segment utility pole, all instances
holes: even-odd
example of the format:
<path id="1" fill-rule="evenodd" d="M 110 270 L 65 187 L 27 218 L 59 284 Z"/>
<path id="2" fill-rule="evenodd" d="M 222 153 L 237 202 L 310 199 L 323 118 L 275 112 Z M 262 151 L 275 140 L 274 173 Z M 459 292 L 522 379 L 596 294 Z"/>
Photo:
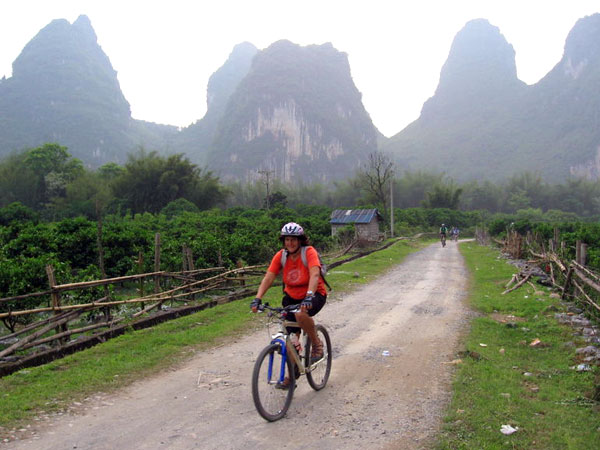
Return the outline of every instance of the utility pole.
<path id="1" fill-rule="evenodd" d="M 390 236 L 394 238 L 394 215 L 393 196 L 393 171 L 390 177 L 390 225 L 391 223 Z"/>
<path id="2" fill-rule="evenodd" d="M 260 170 L 257 172 L 265 177 L 266 191 L 266 209 L 269 210 L 270 204 L 269 206 L 270 189 L 269 191 L 270 179 L 270 175 L 275 171 L 262 170 L 261 172 Z"/>

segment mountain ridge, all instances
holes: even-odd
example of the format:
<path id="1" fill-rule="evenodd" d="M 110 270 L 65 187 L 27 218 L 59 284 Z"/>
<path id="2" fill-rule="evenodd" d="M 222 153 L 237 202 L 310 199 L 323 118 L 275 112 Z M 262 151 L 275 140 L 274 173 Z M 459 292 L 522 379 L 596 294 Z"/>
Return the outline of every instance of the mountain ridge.
<path id="1" fill-rule="evenodd" d="M 347 55 L 335 49 L 331 43 L 303 47 L 284 39 L 262 50 L 247 42 L 236 45 L 223 65 L 214 72 L 207 85 L 207 113 L 185 129 L 132 119 L 130 106 L 120 88 L 116 71 L 97 42 L 97 37 L 88 16 L 80 16 L 73 24 L 57 18 L 37 33 L 13 62 L 13 77 L 0 80 L 0 155 L 57 141 L 91 168 L 110 162 L 124 163 L 128 155 L 141 147 L 167 154 L 184 152 L 195 164 L 206 165 L 226 180 L 257 180 L 259 171 L 271 172 L 287 183 L 299 177 L 306 182 L 334 180 L 353 175 L 371 152 L 382 149 L 395 157 L 398 169 L 439 171 L 460 180 L 487 178 L 497 180 L 523 170 L 535 171 L 547 178 L 560 180 L 570 176 L 600 177 L 600 94 L 596 86 L 600 83 L 600 13 L 579 19 L 566 38 L 563 57 L 539 82 L 529 86 L 517 78 L 514 49 L 497 28 L 484 19 L 471 20 L 456 34 L 434 95 L 424 103 L 419 118 L 388 140 L 378 132 L 362 102 L 362 96 L 353 82 Z"/>
<path id="2" fill-rule="evenodd" d="M 462 98 L 449 101 L 445 89 L 451 81 L 461 82 L 460 76 L 452 80 L 445 79 L 447 64 L 442 70 L 438 87 L 434 96 L 425 102 L 420 117 L 389 140 L 384 149 L 395 156 L 400 166 L 410 170 L 426 169 L 445 173 L 460 181 L 485 178 L 497 180 L 521 171 L 537 172 L 547 179 L 562 180 L 574 175 L 594 176 L 598 171 L 595 161 L 600 155 L 600 131 L 596 112 L 600 106 L 600 93 L 595 87 L 600 80 L 600 60 L 596 42 L 590 47 L 585 43 L 600 32 L 600 13 L 580 19 L 567 36 L 563 58 L 550 72 L 537 83 L 529 86 L 517 79 L 515 70 L 514 51 L 507 41 L 486 54 L 487 60 L 477 61 L 478 65 L 498 67 L 500 61 L 501 83 L 490 71 L 479 70 L 485 77 L 473 78 L 473 69 L 464 83 L 468 89 L 466 93 L 454 88 L 452 95 L 463 94 Z M 453 51 L 470 41 L 477 48 L 488 42 L 501 43 L 499 29 L 480 19 L 469 23 L 455 36 Z M 455 54 L 451 52 L 448 61 L 458 57 L 457 65 L 463 67 L 470 65 L 459 61 L 469 59 L 469 55 Z M 472 25 L 477 26 L 479 35 L 470 33 Z"/>

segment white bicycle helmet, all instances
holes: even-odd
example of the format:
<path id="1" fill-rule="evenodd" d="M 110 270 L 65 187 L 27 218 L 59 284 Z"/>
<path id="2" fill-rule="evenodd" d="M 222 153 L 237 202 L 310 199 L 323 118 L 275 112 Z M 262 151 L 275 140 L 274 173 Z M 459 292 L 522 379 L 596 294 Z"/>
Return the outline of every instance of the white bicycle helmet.
<path id="1" fill-rule="evenodd" d="M 281 230 L 280 235 L 282 237 L 288 236 L 299 237 L 299 238 L 306 235 L 305 234 L 303 228 L 298 224 L 294 222 L 291 222 L 284 225 Z"/>

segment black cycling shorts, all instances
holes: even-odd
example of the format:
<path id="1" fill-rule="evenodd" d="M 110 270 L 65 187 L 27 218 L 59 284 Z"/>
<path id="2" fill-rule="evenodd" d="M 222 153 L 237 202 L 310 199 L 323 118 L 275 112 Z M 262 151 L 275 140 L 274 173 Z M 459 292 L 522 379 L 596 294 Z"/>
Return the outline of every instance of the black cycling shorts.
<path id="1" fill-rule="evenodd" d="M 319 293 L 315 293 L 313 297 L 312 304 L 312 308 L 307 311 L 311 317 L 317 314 L 324 306 L 326 302 L 326 296 Z M 304 299 L 298 300 L 291 297 L 287 294 L 285 294 L 282 300 L 282 306 L 286 307 L 287 306 L 295 304 L 299 305 Z M 290 321 L 295 321 L 295 313 L 288 313 L 286 319 Z M 299 332 L 301 328 L 295 327 L 288 327 L 288 332 Z"/>

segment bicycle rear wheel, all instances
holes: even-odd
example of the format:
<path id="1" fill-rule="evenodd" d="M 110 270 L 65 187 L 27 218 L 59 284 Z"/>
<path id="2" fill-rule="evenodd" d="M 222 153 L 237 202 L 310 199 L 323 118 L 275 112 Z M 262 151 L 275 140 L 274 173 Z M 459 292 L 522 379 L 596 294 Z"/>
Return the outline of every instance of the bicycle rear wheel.
<path id="1" fill-rule="evenodd" d="M 282 354 L 280 344 L 271 344 L 262 350 L 257 359 L 254 368 L 252 378 L 252 393 L 255 406 L 260 415 L 268 421 L 276 421 L 283 417 L 287 411 L 291 403 L 295 387 L 295 381 L 292 363 L 288 357 L 284 363 Z M 281 389 L 281 384 L 286 376 L 291 380 L 288 389 Z"/>
<path id="2" fill-rule="evenodd" d="M 317 336 L 323 344 L 323 358 L 313 364 L 310 365 L 310 370 L 306 375 L 309 385 L 315 390 L 320 390 L 324 388 L 328 380 L 330 374 L 332 362 L 332 350 L 330 337 L 326 329 L 321 325 L 316 325 Z M 305 351 L 305 359 L 307 366 L 310 361 L 311 349 L 311 344 L 310 339 L 307 339 L 307 343 Z"/>

